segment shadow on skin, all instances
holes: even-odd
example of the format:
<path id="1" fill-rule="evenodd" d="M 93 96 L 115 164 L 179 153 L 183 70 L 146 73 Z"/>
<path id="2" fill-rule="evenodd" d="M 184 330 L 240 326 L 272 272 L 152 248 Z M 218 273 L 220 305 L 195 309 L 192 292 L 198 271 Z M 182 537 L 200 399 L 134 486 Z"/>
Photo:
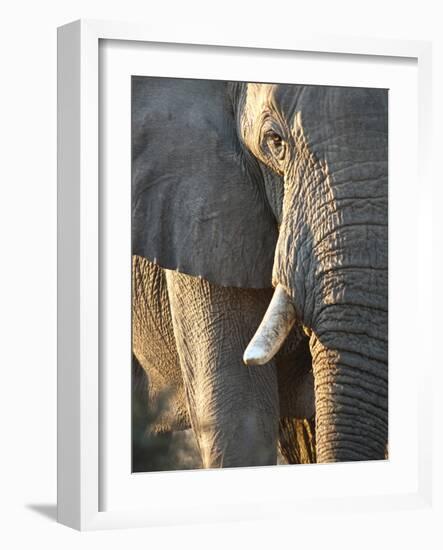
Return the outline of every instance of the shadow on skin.
<path id="1" fill-rule="evenodd" d="M 24 506 L 29 510 L 33 511 L 48 519 L 52 521 L 57 521 L 57 508 L 56 504 L 28 504 Z"/>

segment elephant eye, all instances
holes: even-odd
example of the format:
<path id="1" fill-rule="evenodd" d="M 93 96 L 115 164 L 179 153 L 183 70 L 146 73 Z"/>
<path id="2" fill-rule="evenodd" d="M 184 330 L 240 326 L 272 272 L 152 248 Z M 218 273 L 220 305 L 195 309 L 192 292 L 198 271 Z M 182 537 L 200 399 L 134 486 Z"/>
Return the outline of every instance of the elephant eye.
<path id="1" fill-rule="evenodd" d="M 284 157 L 285 149 L 285 145 L 283 139 L 279 134 L 272 130 L 265 133 L 265 141 L 268 148 L 271 154 L 279 160 L 282 160 Z"/>

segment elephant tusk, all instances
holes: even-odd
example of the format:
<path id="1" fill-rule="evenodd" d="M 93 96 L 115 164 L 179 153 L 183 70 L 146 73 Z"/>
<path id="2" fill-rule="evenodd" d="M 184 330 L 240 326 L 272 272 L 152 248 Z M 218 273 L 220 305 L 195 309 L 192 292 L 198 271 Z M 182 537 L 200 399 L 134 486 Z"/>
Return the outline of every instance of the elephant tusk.
<path id="1" fill-rule="evenodd" d="M 260 325 L 245 351 L 243 356 L 243 360 L 246 365 L 262 365 L 271 360 L 281 347 L 293 326 L 296 319 L 296 312 L 291 300 L 283 286 L 279 284 L 275 290 L 271 301 Z"/>

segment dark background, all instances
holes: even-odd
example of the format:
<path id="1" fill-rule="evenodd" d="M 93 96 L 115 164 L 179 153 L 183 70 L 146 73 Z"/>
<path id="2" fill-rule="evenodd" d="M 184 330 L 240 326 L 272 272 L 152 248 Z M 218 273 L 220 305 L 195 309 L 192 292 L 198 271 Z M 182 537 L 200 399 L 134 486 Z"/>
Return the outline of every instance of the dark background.
<path id="1" fill-rule="evenodd" d="M 159 413 L 162 406 L 162 399 L 158 400 L 157 409 L 150 403 L 148 397 L 148 379 L 134 357 L 133 359 L 132 388 L 132 472 L 139 472 L 181 470 L 197 469 L 201 468 L 201 462 L 193 433 L 189 430 L 158 434 L 154 433 L 150 429 Z"/>

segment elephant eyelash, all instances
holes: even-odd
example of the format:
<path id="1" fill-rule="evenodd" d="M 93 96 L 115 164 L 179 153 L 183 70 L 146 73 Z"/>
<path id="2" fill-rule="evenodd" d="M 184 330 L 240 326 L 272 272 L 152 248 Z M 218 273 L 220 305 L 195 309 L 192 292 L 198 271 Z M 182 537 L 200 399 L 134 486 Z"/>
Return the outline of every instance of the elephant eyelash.
<path id="1" fill-rule="evenodd" d="M 285 142 L 282 136 L 274 130 L 271 129 L 264 133 L 264 137 L 265 143 L 269 151 L 274 159 L 281 161 L 284 159 L 286 150 Z"/>

